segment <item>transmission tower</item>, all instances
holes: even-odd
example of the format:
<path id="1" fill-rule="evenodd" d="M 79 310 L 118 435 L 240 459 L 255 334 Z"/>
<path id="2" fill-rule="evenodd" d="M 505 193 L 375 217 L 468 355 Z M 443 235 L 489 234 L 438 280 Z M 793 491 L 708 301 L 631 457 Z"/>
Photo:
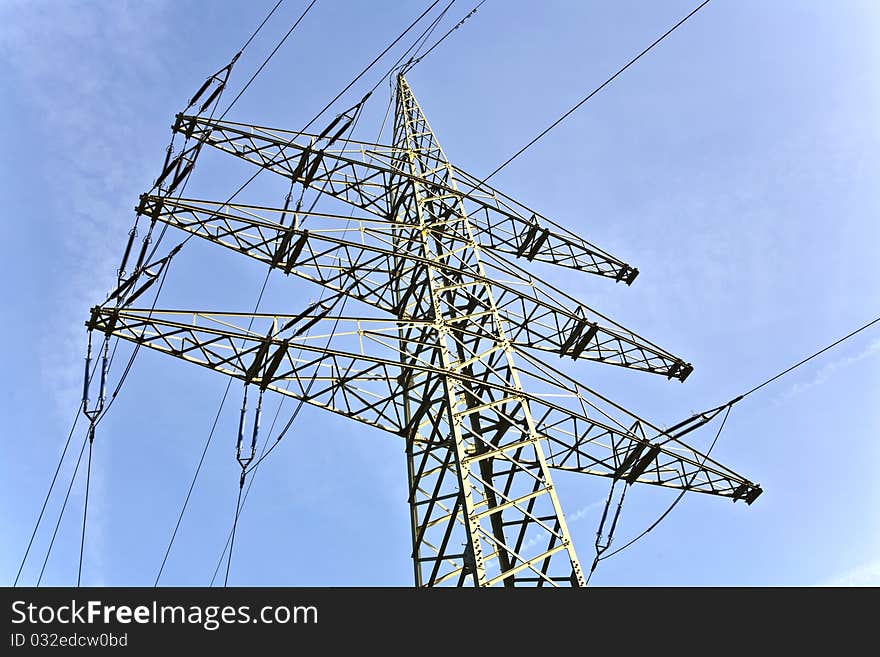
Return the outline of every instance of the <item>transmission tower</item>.
<path id="1" fill-rule="evenodd" d="M 87 327 L 239 379 L 258 393 L 275 392 L 387 431 L 405 440 L 415 585 L 584 586 L 584 577 L 551 476 L 556 469 L 754 502 L 761 488 L 681 441 L 683 436 L 713 419 L 724 407 L 698 414 L 664 430 L 640 418 L 549 365 L 542 355 L 591 360 L 685 381 L 693 367 L 516 265 L 539 261 L 631 284 L 639 271 L 449 163 L 404 75 L 397 75 L 392 145 L 343 138 L 359 108 L 340 115 L 317 135 L 207 118 L 208 100 L 197 114 L 178 114 L 173 130 L 186 141 L 176 157 L 170 151 L 155 187 L 139 201 L 138 215 L 168 226 L 253 258 L 272 268 L 321 285 L 331 295 L 292 315 L 138 309 L 132 303 L 158 279 L 175 252 L 148 264 L 143 249 L 131 276 L 120 270 L 119 287 L 104 304 L 93 308 Z M 305 211 L 288 196 L 283 208 L 276 208 L 182 198 L 179 191 L 205 145 L 283 176 L 300 190 L 314 190 L 351 210 L 338 213 Z M 358 300 L 364 314 L 348 316 L 335 311 L 340 299 Z M 226 82 L 217 74 L 215 92 Z"/>

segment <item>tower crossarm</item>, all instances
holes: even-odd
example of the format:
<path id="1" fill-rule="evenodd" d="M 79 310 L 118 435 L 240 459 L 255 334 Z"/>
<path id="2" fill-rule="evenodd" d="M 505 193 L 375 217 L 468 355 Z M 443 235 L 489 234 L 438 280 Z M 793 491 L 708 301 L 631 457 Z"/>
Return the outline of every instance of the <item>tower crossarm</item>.
<path id="1" fill-rule="evenodd" d="M 400 210 L 391 199 L 406 197 L 391 185 L 411 187 L 413 183 L 425 186 L 434 197 L 450 199 L 445 205 L 452 212 L 459 199 L 468 213 L 473 234 L 483 248 L 511 254 L 529 261 L 541 261 L 609 278 L 631 284 L 639 273 L 637 269 L 489 186 L 477 185 L 468 192 L 398 168 L 399 152 L 394 147 L 338 138 L 332 147 L 321 147 L 326 138 L 317 135 L 194 116 L 181 116 L 175 128 L 190 137 L 301 183 L 305 186 L 319 188 L 324 192 L 379 216 L 394 217 Z M 476 185 L 474 177 L 456 168 L 466 184 Z M 437 217 L 439 225 L 447 218 Z"/>
<path id="2" fill-rule="evenodd" d="M 566 228 L 531 209 L 483 182 L 475 176 L 453 165 L 453 170 L 460 186 L 467 189 L 466 197 L 481 200 L 484 207 L 470 214 L 471 221 L 477 228 L 482 246 L 487 249 L 514 255 L 529 261 L 541 261 L 581 271 L 590 271 L 631 285 L 638 275 L 639 270 L 587 241 Z"/>
<path id="3" fill-rule="evenodd" d="M 469 272 L 465 283 L 458 276 L 470 264 L 457 256 L 454 244 L 441 258 L 431 260 L 401 247 L 401 240 L 422 239 L 420 233 L 406 232 L 399 222 L 371 218 L 361 219 L 321 213 L 294 213 L 282 209 L 217 203 L 209 201 L 143 196 L 140 211 L 161 222 L 243 254 L 281 270 L 315 282 L 396 315 L 419 316 L 425 299 L 426 267 L 434 267 L 443 287 L 456 286 L 463 304 L 460 310 L 461 318 L 474 318 L 488 312 L 486 290 L 492 290 L 495 306 L 512 344 L 571 357 L 596 361 L 684 380 L 693 369 L 689 364 L 560 291 L 551 288 L 499 257 L 488 255 L 482 263 L 483 271 Z M 392 294 L 393 289 L 401 287 L 406 291 L 400 295 Z"/>
<path id="4" fill-rule="evenodd" d="M 513 409 L 527 406 L 534 421 L 534 432 L 546 445 L 548 467 L 746 500 L 761 488 L 675 439 L 671 433 L 661 433 L 649 440 L 644 422 L 628 426 L 611 414 L 620 410 L 584 387 L 551 380 L 546 370 L 517 369 L 525 390 L 511 387 L 502 372 L 477 379 L 470 374 L 470 363 L 490 362 L 489 354 L 467 353 L 472 336 L 463 333 L 455 337 L 465 358 L 454 372 L 436 362 L 436 351 L 423 348 L 437 338 L 438 327 L 434 321 L 331 316 L 329 305 L 316 304 L 300 315 L 244 314 L 95 307 L 87 325 L 97 330 L 328 410 L 401 436 L 419 434 L 418 440 L 432 440 L 423 430 L 432 426 L 427 404 L 406 416 L 402 402 L 406 395 L 431 401 L 443 377 L 459 381 L 466 406 L 463 417 L 484 427 L 474 438 L 482 443 L 469 458 L 505 460 L 522 451 L 515 441 L 499 446 L 491 441 L 494 434 L 523 430 L 523 440 L 529 439 Z M 248 331 L 245 320 L 255 320 Z M 515 457 L 527 465 L 528 457 Z"/>

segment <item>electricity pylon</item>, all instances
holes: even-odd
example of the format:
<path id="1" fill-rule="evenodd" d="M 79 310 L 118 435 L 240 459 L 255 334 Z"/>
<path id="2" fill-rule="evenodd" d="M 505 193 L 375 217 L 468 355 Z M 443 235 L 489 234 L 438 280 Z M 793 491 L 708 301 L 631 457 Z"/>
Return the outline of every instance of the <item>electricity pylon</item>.
<path id="1" fill-rule="evenodd" d="M 167 163 L 152 192 L 141 197 L 138 214 L 251 257 L 279 271 L 322 285 L 332 295 L 291 315 L 215 313 L 131 308 L 131 301 L 157 279 L 168 258 L 137 268 L 104 305 L 94 308 L 87 326 L 231 376 L 262 391 L 271 390 L 398 435 L 405 440 L 415 585 L 584 585 L 584 578 L 550 474 L 555 469 L 753 501 L 762 489 L 684 443 L 681 436 L 712 420 L 724 407 L 696 415 L 668 429 L 659 429 L 550 366 L 538 354 L 591 360 L 684 380 L 692 366 L 532 275 L 513 261 L 540 261 L 632 284 L 639 271 L 450 164 L 403 75 L 397 77 L 393 144 L 384 145 L 343 138 L 354 112 L 343 113 L 319 134 L 299 133 L 184 114 L 178 116 L 173 130 L 195 144 Z M 316 190 L 353 208 L 350 214 L 319 213 L 290 207 L 276 208 L 196 200 L 173 195 L 204 144 L 284 176 L 303 190 Z M 372 315 L 342 315 L 333 311 L 340 298 L 357 299 Z M 144 273 L 150 278 L 135 294 L 133 280 Z"/>

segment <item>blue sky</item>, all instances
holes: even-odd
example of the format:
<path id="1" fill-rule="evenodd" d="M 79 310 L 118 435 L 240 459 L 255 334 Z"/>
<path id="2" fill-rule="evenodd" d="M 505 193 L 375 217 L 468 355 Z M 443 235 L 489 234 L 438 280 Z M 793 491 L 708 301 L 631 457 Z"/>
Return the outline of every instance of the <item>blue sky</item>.
<path id="1" fill-rule="evenodd" d="M 569 271 L 538 270 L 581 299 L 695 365 L 685 384 L 586 362 L 568 369 L 589 385 L 655 422 L 668 424 L 729 399 L 878 314 L 880 141 L 880 10 L 874 2 L 773 2 L 716 0 L 493 180 L 494 185 L 640 268 L 641 276 L 631 289 Z M 12 2 L 0 5 L 0 131 L 4 240 L 0 240 L 5 352 L 0 511 L 0 583 L 11 584 L 78 403 L 87 311 L 111 288 L 137 198 L 157 177 L 173 118 L 208 74 L 225 64 L 270 7 L 271 2 Z M 592 582 L 603 585 L 880 585 L 880 484 L 872 468 L 879 458 L 880 332 L 868 331 L 737 405 L 712 456 L 765 487 L 754 506 L 692 494 L 652 534 L 600 567 Z M 691 9 L 691 2 L 488 2 L 476 16 L 407 76 L 451 160 L 477 175 L 487 173 Z M 239 525 L 230 583 L 261 585 L 409 585 L 411 572 L 404 447 L 398 439 L 308 407 L 260 473 Z M 226 381 L 221 376 L 154 353 L 142 353 L 96 439 L 84 584 L 151 585 Z M 428 3 L 320 1 L 228 118 L 298 130 Z M 239 477 L 233 451 L 241 387 L 234 386 L 162 581 L 180 585 L 207 585 L 229 529 Z M 265 272 L 259 265 L 227 251 L 191 243 L 176 261 L 160 305 L 173 308 L 250 311 Z M 607 482 L 559 473 L 555 478 L 581 560 L 587 567 Z M 83 492 L 78 481 L 44 577 L 44 584 L 75 584 Z M 671 502 L 673 492 L 645 486 L 629 491 L 615 545 L 638 533 Z M 230 88 L 239 88 L 306 4 L 288 0 L 236 66 Z M 249 172 L 210 152 L 187 192 L 221 201 Z M 291 313 L 317 297 L 318 289 L 273 275 L 262 310 Z M 60 502 L 56 491 L 21 582 L 36 580 Z M 282 179 L 267 174 L 247 190 L 244 200 L 277 206 L 287 191 Z M 367 107 L 358 136 L 374 140 L 389 97 L 384 84 Z M 375 72 L 334 108 L 341 112 L 375 82 Z M 704 448 L 714 435 L 714 424 L 692 438 Z M 458 18 L 473 5 L 459 0 L 450 12 Z M 73 463 L 67 460 L 59 477 L 65 489 Z"/>

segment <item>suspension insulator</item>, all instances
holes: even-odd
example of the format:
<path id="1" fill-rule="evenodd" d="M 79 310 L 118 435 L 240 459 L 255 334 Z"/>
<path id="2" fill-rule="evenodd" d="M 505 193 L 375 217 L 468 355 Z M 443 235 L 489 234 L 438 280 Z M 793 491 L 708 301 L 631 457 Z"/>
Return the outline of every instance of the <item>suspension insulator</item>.
<path id="1" fill-rule="evenodd" d="M 261 391 L 258 399 L 258 403 L 255 416 L 252 435 L 251 450 L 251 458 L 253 458 L 255 454 L 257 441 L 260 427 L 261 411 L 263 392 Z"/>
<path id="2" fill-rule="evenodd" d="M 136 225 L 129 233 L 129 238 L 127 242 L 122 260 L 118 270 L 118 278 L 121 280 L 125 273 L 125 270 L 135 238 L 137 235 L 137 230 Z"/>
<path id="3" fill-rule="evenodd" d="M 206 110 L 222 91 L 225 85 L 220 83 L 202 105 L 199 110 L 200 114 Z"/>
<path id="4" fill-rule="evenodd" d="M 186 108 L 192 107 L 198 100 L 201 96 L 207 89 L 210 85 L 214 78 L 212 76 L 208 78 L 190 100 Z"/>
<path id="5" fill-rule="evenodd" d="M 241 407 L 238 435 L 237 440 L 236 455 L 240 460 L 241 448 L 244 434 L 247 408 L 247 386 L 245 385 L 244 391 L 242 409 Z"/>
<path id="6" fill-rule="evenodd" d="M 108 354 L 109 348 L 109 340 L 105 339 L 102 361 L 99 400 L 99 410 L 103 408 L 105 402 L 106 382 L 108 372 L 109 362 Z"/>
<path id="7" fill-rule="evenodd" d="M 147 233 L 142 241 L 142 246 L 139 253 L 135 268 L 134 268 L 133 272 L 136 276 L 140 272 L 143 266 L 151 240 L 151 235 L 156 222 L 153 218 Z"/>
<path id="8" fill-rule="evenodd" d="M 91 367 L 91 331 L 89 331 L 89 341 L 86 358 L 85 359 L 83 385 L 82 407 L 84 412 L 88 410 L 89 400 L 89 375 Z"/>

